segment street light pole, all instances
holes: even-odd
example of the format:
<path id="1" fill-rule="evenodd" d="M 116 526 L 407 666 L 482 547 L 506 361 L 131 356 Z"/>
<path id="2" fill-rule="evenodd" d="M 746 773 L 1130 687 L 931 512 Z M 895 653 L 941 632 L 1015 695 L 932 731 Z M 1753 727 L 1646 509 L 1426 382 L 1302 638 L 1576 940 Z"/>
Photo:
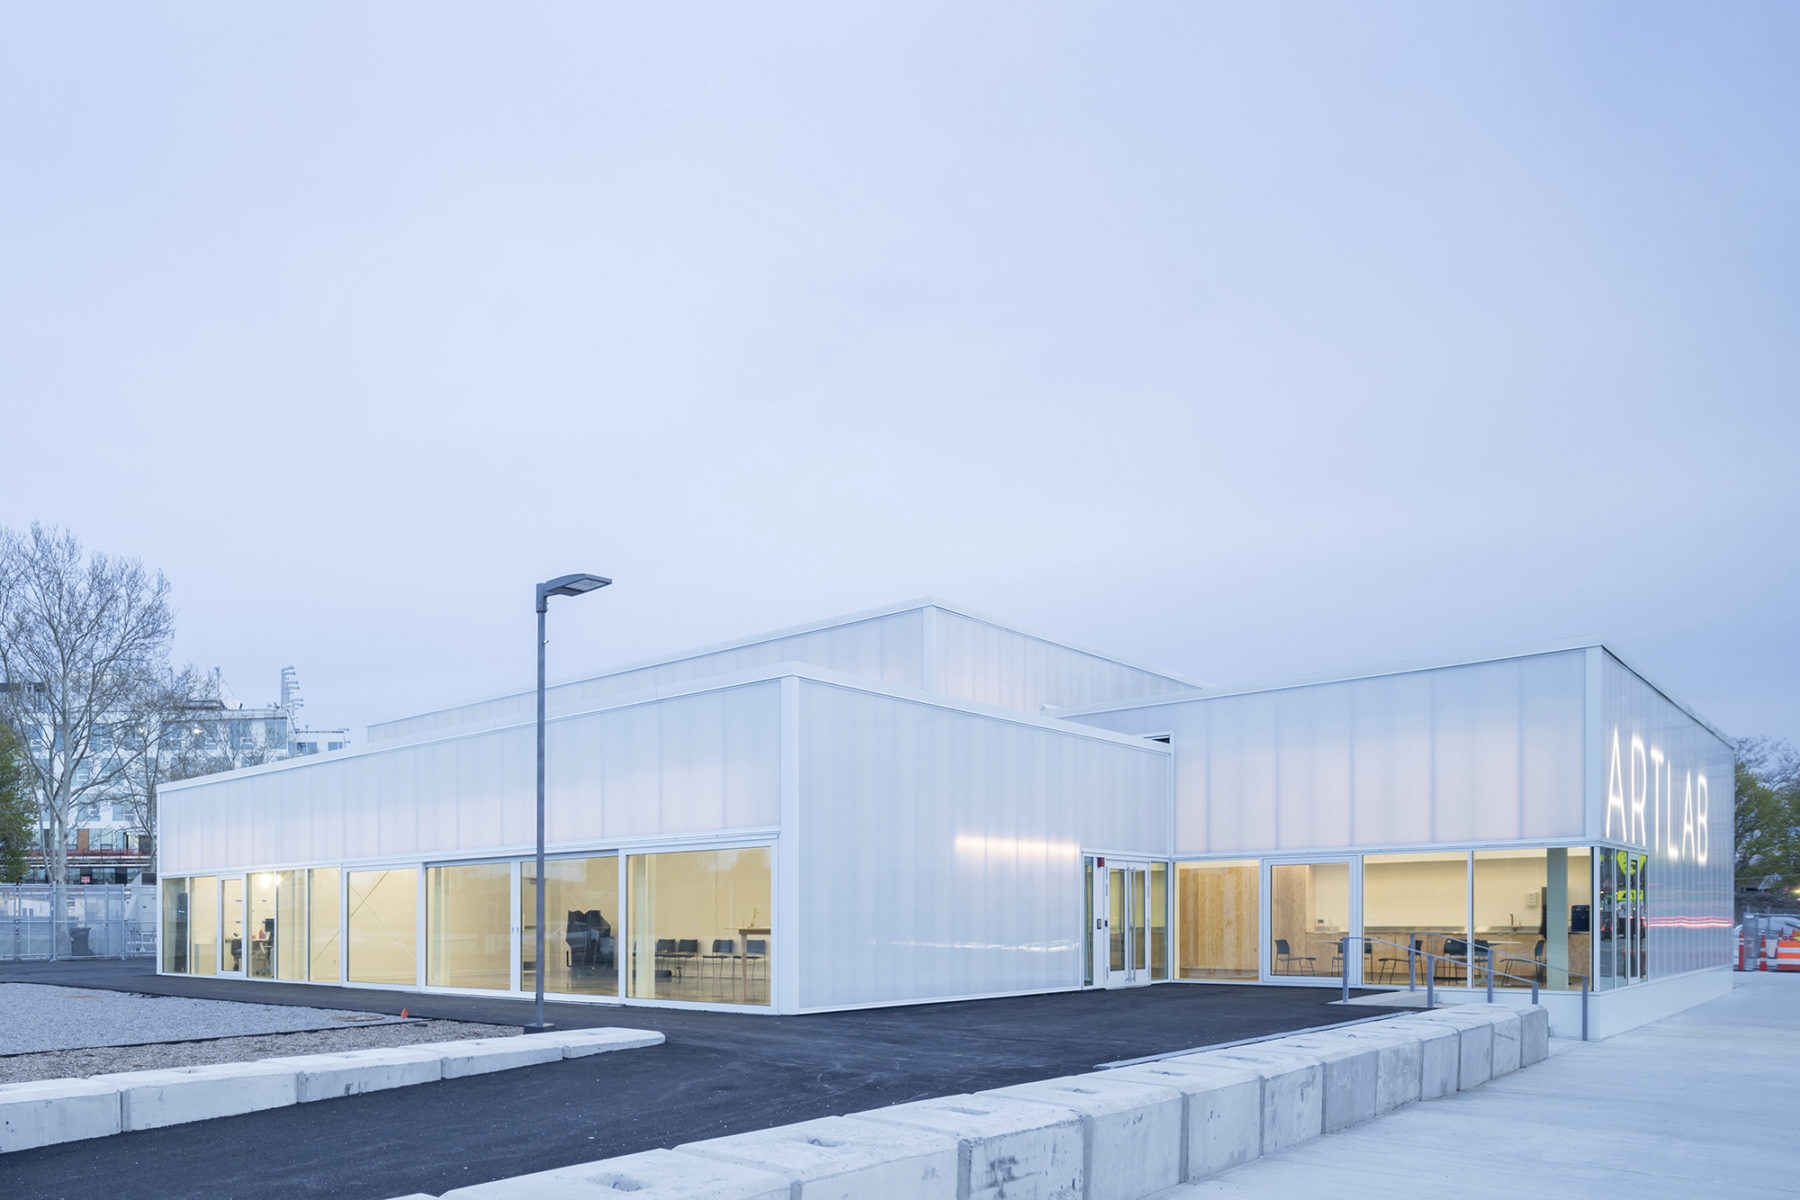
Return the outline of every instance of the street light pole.
<path id="1" fill-rule="evenodd" d="M 610 579 L 589 574 L 577 574 L 562 577 L 536 585 L 537 655 L 536 727 L 536 829 L 535 912 L 535 1023 L 524 1028 L 525 1033 L 545 1032 L 551 1028 L 544 1017 L 544 974 L 546 946 L 545 893 L 545 850 L 546 840 L 545 805 L 546 783 L 545 758 L 546 728 L 546 622 L 548 598 L 553 595 L 578 596 L 610 585 Z"/>

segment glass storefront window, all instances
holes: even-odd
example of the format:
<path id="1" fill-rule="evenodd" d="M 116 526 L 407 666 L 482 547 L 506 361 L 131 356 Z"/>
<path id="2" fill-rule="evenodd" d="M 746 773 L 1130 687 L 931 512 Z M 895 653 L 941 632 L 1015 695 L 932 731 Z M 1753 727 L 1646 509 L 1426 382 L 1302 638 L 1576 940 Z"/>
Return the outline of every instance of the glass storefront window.
<path id="1" fill-rule="evenodd" d="M 1529 988 L 1533 979 L 1543 988 L 1561 990 L 1580 987 L 1580 975 L 1589 973 L 1589 886 L 1590 854 L 1585 848 L 1477 851 L 1474 856 L 1473 894 L 1477 984 L 1486 984 L 1480 970 L 1486 953 L 1492 955 L 1496 987 Z"/>
<path id="2" fill-rule="evenodd" d="M 309 871 L 310 924 L 308 979 L 321 982 L 338 982 L 340 977 L 339 964 L 339 870 L 335 868 L 320 868 Z"/>
<path id="3" fill-rule="evenodd" d="M 1363 983 L 1385 985 L 1423 984 L 1430 969 L 1439 983 L 1464 984 L 1468 979 L 1468 861 L 1466 852 L 1365 855 L 1363 861 L 1363 931 L 1371 940 L 1364 945 Z M 1423 958 L 1423 954 L 1447 956 L 1457 961 L 1447 962 Z"/>
<path id="4" fill-rule="evenodd" d="M 188 925 L 189 905 L 188 880 L 178 878 L 165 878 L 162 882 L 162 971 L 174 973 L 188 973 Z"/>
<path id="5" fill-rule="evenodd" d="M 352 982 L 416 985 L 417 981 L 416 925 L 417 909 L 417 869 L 411 868 L 350 872 L 347 877 L 347 899 L 346 976 Z"/>
<path id="6" fill-rule="evenodd" d="M 1149 897 L 1147 910 L 1150 946 L 1149 975 L 1154 982 L 1168 979 L 1168 941 L 1167 918 L 1168 905 L 1167 888 L 1167 866 L 1156 862 L 1149 867 L 1147 885 Z"/>
<path id="7" fill-rule="evenodd" d="M 511 867 L 509 863 L 487 863 L 428 868 L 427 875 L 427 983 L 432 986 L 504 990 L 511 989 Z"/>
<path id="8" fill-rule="evenodd" d="M 628 859 L 628 917 L 630 933 L 629 996 L 725 1004 L 769 1004 L 772 966 L 770 850 L 765 846 L 739 849 L 635 855 Z"/>
<path id="9" fill-rule="evenodd" d="M 1273 864 L 1270 868 L 1270 971 L 1276 976 L 1338 977 L 1342 970 L 1339 954 L 1339 940 L 1350 928 L 1350 864 L 1343 862 Z"/>
<path id="10" fill-rule="evenodd" d="M 1259 862 L 1255 860 L 1179 863 L 1177 867 L 1177 931 L 1179 979 L 1255 981 L 1258 977 L 1259 917 Z"/>
<path id="11" fill-rule="evenodd" d="M 221 973 L 242 973 L 244 968 L 244 881 L 242 877 L 225 877 L 220 879 L 221 959 Z"/>
<path id="12" fill-rule="evenodd" d="M 250 978 L 274 979 L 276 947 L 276 874 L 272 872 L 255 872 L 248 875 L 247 973 Z"/>
<path id="13" fill-rule="evenodd" d="M 218 881 L 216 876 L 193 877 L 189 883 L 189 949 L 188 960 L 191 972 L 197 975 L 213 975 L 218 971 L 219 948 L 218 942 L 219 930 Z"/>
<path id="14" fill-rule="evenodd" d="M 619 990 L 617 908 L 619 876 L 617 856 L 546 860 L 545 882 L 546 946 L 545 991 L 567 994 L 616 996 Z M 535 859 L 521 864 L 520 907 L 522 930 L 520 946 L 521 987 L 532 988 L 535 969 Z"/>
<path id="15" fill-rule="evenodd" d="M 276 977 L 283 980 L 302 980 L 306 978 L 307 939 L 306 930 L 306 871 L 282 871 L 276 875 Z"/>

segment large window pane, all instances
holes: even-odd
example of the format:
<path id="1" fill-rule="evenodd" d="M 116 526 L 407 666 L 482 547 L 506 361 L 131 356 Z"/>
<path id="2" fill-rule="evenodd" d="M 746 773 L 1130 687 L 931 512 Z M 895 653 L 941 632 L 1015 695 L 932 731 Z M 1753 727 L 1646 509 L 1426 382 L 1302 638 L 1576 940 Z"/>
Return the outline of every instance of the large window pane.
<path id="1" fill-rule="evenodd" d="M 1276 975 L 1337 977 L 1341 972 L 1338 941 L 1349 928 L 1349 863 L 1276 864 L 1270 868 L 1270 929 L 1271 972 Z"/>
<path id="2" fill-rule="evenodd" d="M 1598 879 L 1598 905 L 1593 917 L 1598 939 L 1596 970 L 1596 989 L 1609 990 L 1624 979 L 1623 943 L 1620 932 L 1623 920 L 1622 903 L 1619 896 L 1619 861 L 1624 858 L 1624 852 L 1601 847 L 1597 853 Z"/>
<path id="3" fill-rule="evenodd" d="M 1406 984 L 1409 978 L 1408 946 L 1426 954 L 1450 956 L 1454 963 L 1420 957 L 1410 964 L 1411 978 L 1423 985 L 1430 969 L 1440 982 L 1462 984 L 1468 981 L 1468 872 L 1466 852 L 1446 853 L 1367 855 L 1363 861 L 1363 932 L 1370 937 L 1364 956 L 1364 982 L 1374 984 Z"/>
<path id="4" fill-rule="evenodd" d="M 350 981 L 412 985 L 417 983 L 416 928 L 417 904 L 417 870 L 412 868 L 371 871 L 351 871 L 347 878 L 347 977 Z"/>
<path id="5" fill-rule="evenodd" d="M 162 882 L 163 927 L 162 932 L 162 968 L 165 972 L 188 973 L 188 927 L 189 905 L 188 880 L 178 878 L 165 878 Z"/>
<path id="6" fill-rule="evenodd" d="M 277 977 L 284 980 L 302 980 L 306 978 L 306 873 L 302 871 L 285 871 L 277 873 L 276 898 L 276 965 Z"/>
<path id="7" fill-rule="evenodd" d="M 242 877 L 225 877 L 220 880 L 221 954 L 221 972 L 240 973 L 244 971 L 244 881 Z"/>
<path id="8" fill-rule="evenodd" d="M 772 965 L 770 852 L 766 847 L 741 849 L 631 856 L 628 862 L 628 897 L 632 956 L 629 970 L 630 996 L 716 1003 L 768 1004 Z"/>
<path id="9" fill-rule="evenodd" d="M 321 982 L 338 982 L 340 978 L 339 962 L 340 928 L 339 870 L 335 868 L 322 868 L 309 871 L 310 929 L 310 959 L 307 978 Z"/>
<path id="10" fill-rule="evenodd" d="M 435 986 L 505 990 L 511 988 L 511 866 L 505 862 L 429 868 L 427 874 L 428 984 Z"/>
<path id="11" fill-rule="evenodd" d="M 189 890 L 189 962 L 192 973 L 199 975 L 213 975 L 218 971 L 219 941 L 218 881 L 216 876 L 204 876 L 191 879 Z"/>
<path id="12" fill-rule="evenodd" d="M 1148 880 L 1149 896 L 1148 917 L 1150 948 L 1149 970 L 1151 980 L 1164 980 L 1168 979 L 1167 892 L 1167 869 L 1164 863 L 1150 865 Z"/>
<path id="13" fill-rule="evenodd" d="M 1476 966 L 1481 966 L 1483 949 L 1493 955 L 1496 987 L 1528 988 L 1532 979 L 1542 987 L 1561 990 L 1579 986 L 1579 978 L 1572 980 L 1569 971 L 1587 972 L 1589 853 L 1584 849 L 1560 849 L 1479 851 L 1475 854 L 1474 899 Z"/>
<path id="14" fill-rule="evenodd" d="M 1177 935 L 1180 979 L 1255 980 L 1258 976 L 1259 916 L 1258 884 L 1260 867 L 1257 860 L 1178 863 Z"/>
<path id="15" fill-rule="evenodd" d="M 618 858 L 610 857 L 546 860 L 545 882 L 546 944 L 545 987 L 547 992 L 587 995 L 617 996 L 619 988 L 617 942 Z M 521 864 L 520 912 L 523 927 L 520 948 L 521 986 L 532 987 L 535 968 L 535 860 Z"/>
<path id="16" fill-rule="evenodd" d="M 277 875 L 272 872 L 255 872 L 248 875 L 248 941 L 247 974 L 254 978 L 272 979 L 274 975 L 274 963 L 276 947 L 276 893 Z"/>

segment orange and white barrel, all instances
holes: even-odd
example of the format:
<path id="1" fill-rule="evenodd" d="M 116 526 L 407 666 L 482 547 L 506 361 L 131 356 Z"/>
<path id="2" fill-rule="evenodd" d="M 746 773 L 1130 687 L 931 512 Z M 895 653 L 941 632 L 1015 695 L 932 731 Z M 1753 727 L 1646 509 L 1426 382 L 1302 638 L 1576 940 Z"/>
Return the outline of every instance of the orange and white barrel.
<path id="1" fill-rule="evenodd" d="M 1781 971 L 1791 971 L 1800 972 L 1800 940 L 1779 941 L 1776 946 L 1775 963 L 1775 969 Z"/>

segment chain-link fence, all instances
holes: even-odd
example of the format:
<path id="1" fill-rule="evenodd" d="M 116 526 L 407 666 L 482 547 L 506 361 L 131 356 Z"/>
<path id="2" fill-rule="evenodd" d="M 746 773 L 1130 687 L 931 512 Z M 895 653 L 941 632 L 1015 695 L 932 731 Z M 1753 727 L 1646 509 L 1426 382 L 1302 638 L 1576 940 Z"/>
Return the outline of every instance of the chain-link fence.
<path id="1" fill-rule="evenodd" d="M 155 887 L 148 885 L 67 885 L 60 887 L 40 883 L 0 885 L 0 960 L 149 957 L 155 953 Z"/>

